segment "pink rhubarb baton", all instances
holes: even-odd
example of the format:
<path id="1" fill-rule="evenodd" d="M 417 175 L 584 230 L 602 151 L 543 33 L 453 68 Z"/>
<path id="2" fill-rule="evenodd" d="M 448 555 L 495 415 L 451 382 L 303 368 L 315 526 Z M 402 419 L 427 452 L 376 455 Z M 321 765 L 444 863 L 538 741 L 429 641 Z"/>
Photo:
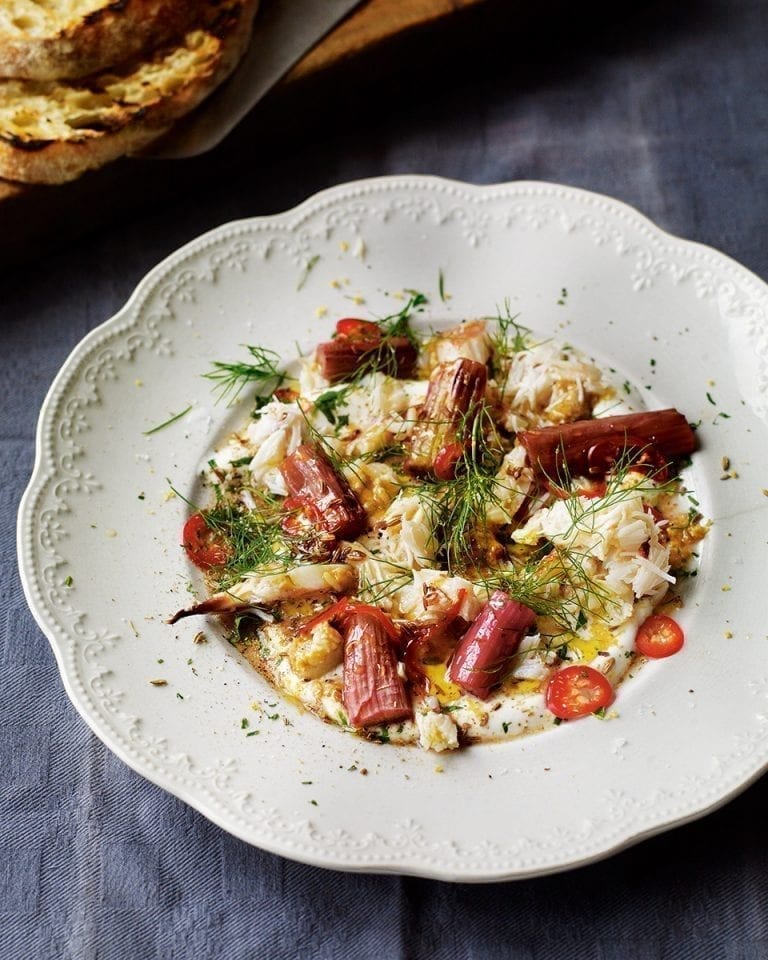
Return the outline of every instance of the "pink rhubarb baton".
<path id="1" fill-rule="evenodd" d="M 457 646 L 449 668 L 449 678 L 466 692 L 483 699 L 489 696 L 495 686 L 503 680 L 511 659 L 517 651 L 524 635 L 535 622 L 536 615 L 530 608 L 512 599 L 504 591 L 496 590 L 492 594 Z"/>
<path id="2" fill-rule="evenodd" d="M 375 615 L 361 606 L 350 605 L 342 620 L 345 640 L 343 667 L 343 701 L 350 725 L 358 728 L 389 723 L 413 715 L 410 700 L 398 671 L 397 658 L 390 635 L 380 611 Z"/>
<path id="3" fill-rule="evenodd" d="M 417 349 L 406 336 L 384 337 L 373 334 L 350 335 L 341 333 L 333 340 L 320 343 L 316 349 L 316 361 L 324 377 L 332 383 L 348 380 L 360 372 L 379 370 L 395 378 L 408 378 L 414 374 L 418 355 Z"/>
<path id="4" fill-rule="evenodd" d="M 470 359 L 459 358 L 451 362 L 441 363 L 432 371 L 423 408 L 412 432 L 409 454 L 405 463 L 407 469 L 418 474 L 430 472 L 439 480 L 452 480 L 472 431 L 472 426 L 486 390 L 487 370 L 483 364 Z"/>
<path id="5" fill-rule="evenodd" d="M 354 539 L 365 529 L 367 522 L 365 511 L 344 477 L 338 474 L 325 454 L 319 447 L 303 444 L 281 464 L 279 468 L 289 492 L 286 507 L 296 509 L 316 528 L 336 537 Z M 292 518 L 289 513 L 283 525 L 291 533 Z"/>
<path id="6" fill-rule="evenodd" d="M 696 448 L 695 434 L 683 415 L 673 408 L 572 422 L 520 432 L 518 436 L 526 451 L 531 466 L 552 481 L 562 482 L 564 472 L 572 476 L 603 476 L 619 462 L 643 468 L 652 472 L 662 480 L 666 479 L 666 466 L 672 461 L 690 455 Z"/>

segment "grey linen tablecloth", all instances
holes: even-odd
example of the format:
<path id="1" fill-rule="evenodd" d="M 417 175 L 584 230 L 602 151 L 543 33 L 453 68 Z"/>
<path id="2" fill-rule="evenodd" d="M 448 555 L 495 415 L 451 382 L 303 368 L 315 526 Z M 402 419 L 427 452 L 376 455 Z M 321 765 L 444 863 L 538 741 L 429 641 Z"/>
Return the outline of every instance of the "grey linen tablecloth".
<path id="1" fill-rule="evenodd" d="M 603 10 L 588 3 L 569 13 L 567 4 L 492 4 L 456 26 L 386 51 L 371 64 L 354 64 L 311 91 L 259 108 L 217 152 L 184 164 L 147 164 L 147 178 L 165 178 L 162 199 L 137 200 L 100 231 L 62 242 L 48 256 L 29 249 L 25 266 L 5 272 L 0 307 L 2 417 L 0 421 L 0 537 L 2 616 L 0 620 L 0 957 L 5 958 L 336 958 L 639 958 L 768 958 L 768 846 L 765 827 L 768 787 L 762 779 L 721 811 L 587 868 L 529 881 L 485 886 L 453 885 L 419 879 L 337 873 L 290 862 L 234 839 L 124 765 L 93 736 L 64 694 L 50 647 L 26 608 L 16 571 L 14 523 L 18 502 L 33 465 L 36 415 L 53 376 L 80 338 L 121 306 L 144 273 L 177 245 L 226 220 L 288 208 L 320 188 L 350 179 L 387 173 L 424 172 L 484 183 L 524 178 L 563 182 L 617 196 L 675 233 L 716 246 L 768 279 L 768 20 L 765 3 L 751 0 L 701 2 L 622 5 Z M 509 830 L 515 830 L 515 795 L 509 801 Z"/>

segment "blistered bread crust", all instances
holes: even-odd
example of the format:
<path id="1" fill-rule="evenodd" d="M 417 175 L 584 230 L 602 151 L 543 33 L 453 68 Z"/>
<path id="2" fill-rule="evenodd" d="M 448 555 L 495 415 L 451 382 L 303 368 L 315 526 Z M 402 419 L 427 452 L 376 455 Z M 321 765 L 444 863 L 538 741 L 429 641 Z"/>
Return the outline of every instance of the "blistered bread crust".
<path id="1" fill-rule="evenodd" d="M 150 58 L 92 76 L 83 81 L 0 80 L 0 176 L 10 180 L 34 183 L 63 183 L 123 155 L 140 150 L 167 131 L 172 122 L 192 110 L 235 69 L 247 46 L 258 0 L 209 0 L 207 29 L 189 31 L 178 45 L 161 48 Z"/>
<path id="2" fill-rule="evenodd" d="M 0 5 L 0 77 L 48 80 L 82 77 L 138 56 L 148 49 L 182 36 L 200 17 L 205 0 L 182 2 L 175 0 L 58 0 L 44 4 L 36 0 L 10 0 Z"/>

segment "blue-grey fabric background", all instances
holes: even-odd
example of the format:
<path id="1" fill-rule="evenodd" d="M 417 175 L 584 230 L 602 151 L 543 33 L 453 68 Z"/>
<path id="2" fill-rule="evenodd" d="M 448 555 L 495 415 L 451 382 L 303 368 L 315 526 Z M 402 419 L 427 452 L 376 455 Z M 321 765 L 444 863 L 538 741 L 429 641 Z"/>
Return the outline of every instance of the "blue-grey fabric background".
<path id="1" fill-rule="evenodd" d="M 169 958 L 409 958 L 519 958 L 523 960 L 676 960 L 680 958 L 768 958 L 768 785 L 764 778 L 719 812 L 586 868 L 532 881 L 484 886 L 452 885 L 420 879 L 335 873 L 283 860 L 239 842 L 123 765 L 90 732 L 63 692 L 50 647 L 26 608 L 16 570 L 14 525 L 18 502 L 33 465 L 35 418 L 51 379 L 79 339 L 120 307 L 143 274 L 172 249 L 225 220 L 286 209 L 319 189 L 345 180 L 387 173 L 424 172 L 484 183 L 524 178 L 558 181 L 617 196 L 676 234 L 717 246 L 768 280 L 768 3 L 752 0 L 620 4 L 514 3 L 510 0 L 383 51 L 370 62 L 352 64 L 310 89 L 263 104 L 217 152 L 181 165 L 146 165 L 148 184 L 164 177 L 163 192 L 139 191 L 97 231 L 85 229 L 95 211 L 79 210 L 80 224 L 43 255 L 43 247 L 19 251 L 20 266 L 0 268 L 0 560 L 0 959 L 103 960 Z M 515 811 L 510 797 L 509 829 L 514 831 Z"/>

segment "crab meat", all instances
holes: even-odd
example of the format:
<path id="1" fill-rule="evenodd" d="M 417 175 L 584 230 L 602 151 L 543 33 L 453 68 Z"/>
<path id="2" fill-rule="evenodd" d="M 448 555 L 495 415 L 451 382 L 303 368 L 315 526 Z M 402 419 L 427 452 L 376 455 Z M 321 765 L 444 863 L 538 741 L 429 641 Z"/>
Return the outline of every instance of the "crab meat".
<path id="1" fill-rule="evenodd" d="M 417 569 L 432 565 L 438 546 L 430 525 L 428 513 L 418 496 L 401 494 L 391 504 L 379 522 L 379 547 L 383 558 L 409 569 Z"/>
<path id="2" fill-rule="evenodd" d="M 340 633 L 329 622 L 325 621 L 320 623 L 306 635 L 300 634 L 294 641 L 288 655 L 292 669 L 303 680 L 313 680 L 323 676 L 342 663 L 344 642 Z"/>
<path id="3" fill-rule="evenodd" d="M 475 361 L 482 364 L 487 363 L 491 352 L 490 339 L 487 332 L 485 320 L 474 320 L 460 325 L 438 335 L 434 342 L 434 348 L 436 356 L 438 362 L 450 362 L 461 358 Z"/>
<path id="4" fill-rule="evenodd" d="M 473 584 L 464 578 L 453 576 L 442 570 L 422 569 L 413 571 L 412 579 L 393 596 L 398 605 L 400 617 L 418 623 L 430 623 L 442 620 L 453 608 L 458 607 L 455 615 L 470 623 L 476 618 L 483 606 L 483 602 L 475 594 Z"/>
<path id="5" fill-rule="evenodd" d="M 287 570 L 249 574 L 229 589 L 215 594 L 203 602 L 177 612 L 169 622 L 174 623 L 187 616 L 209 613 L 230 614 L 256 607 L 273 605 L 279 601 L 333 593 L 346 593 L 355 586 L 356 574 L 347 564 L 307 564 Z"/>
<path id="6" fill-rule="evenodd" d="M 247 430 L 247 445 L 256 451 L 250 463 L 249 468 L 254 485 L 266 487 L 270 492 L 285 496 L 288 491 L 279 469 L 281 463 L 301 445 L 304 421 L 300 410 L 296 404 L 288 404 L 272 401 L 263 407 L 257 420 L 250 424 Z"/>
<path id="7" fill-rule="evenodd" d="M 419 732 L 419 743 L 422 749 L 440 752 L 459 748 L 458 731 L 455 721 L 450 715 L 431 711 L 416 714 L 416 721 Z"/>
<path id="8" fill-rule="evenodd" d="M 499 525 L 511 523 L 531 492 L 534 480 L 533 471 L 527 464 L 525 447 L 517 446 L 505 455 L 498 471 L 494 488 L 494 498 L 488 506 L 485 519 L 488 524 Z"/>
<path id="9" fill-rule="evenodd" d="M 513 354 L 509 359 L 502 388 L 502 394 L 506 411 L 503 422 L 506 429 L 514 431 L 546 424 L 554 424 L 589 416 L 595 403 L 609 392 L 610 388 L 604 381 L 600 369 L 575 351 L 565 349 L 553 342 L 546 342 Z"/>

